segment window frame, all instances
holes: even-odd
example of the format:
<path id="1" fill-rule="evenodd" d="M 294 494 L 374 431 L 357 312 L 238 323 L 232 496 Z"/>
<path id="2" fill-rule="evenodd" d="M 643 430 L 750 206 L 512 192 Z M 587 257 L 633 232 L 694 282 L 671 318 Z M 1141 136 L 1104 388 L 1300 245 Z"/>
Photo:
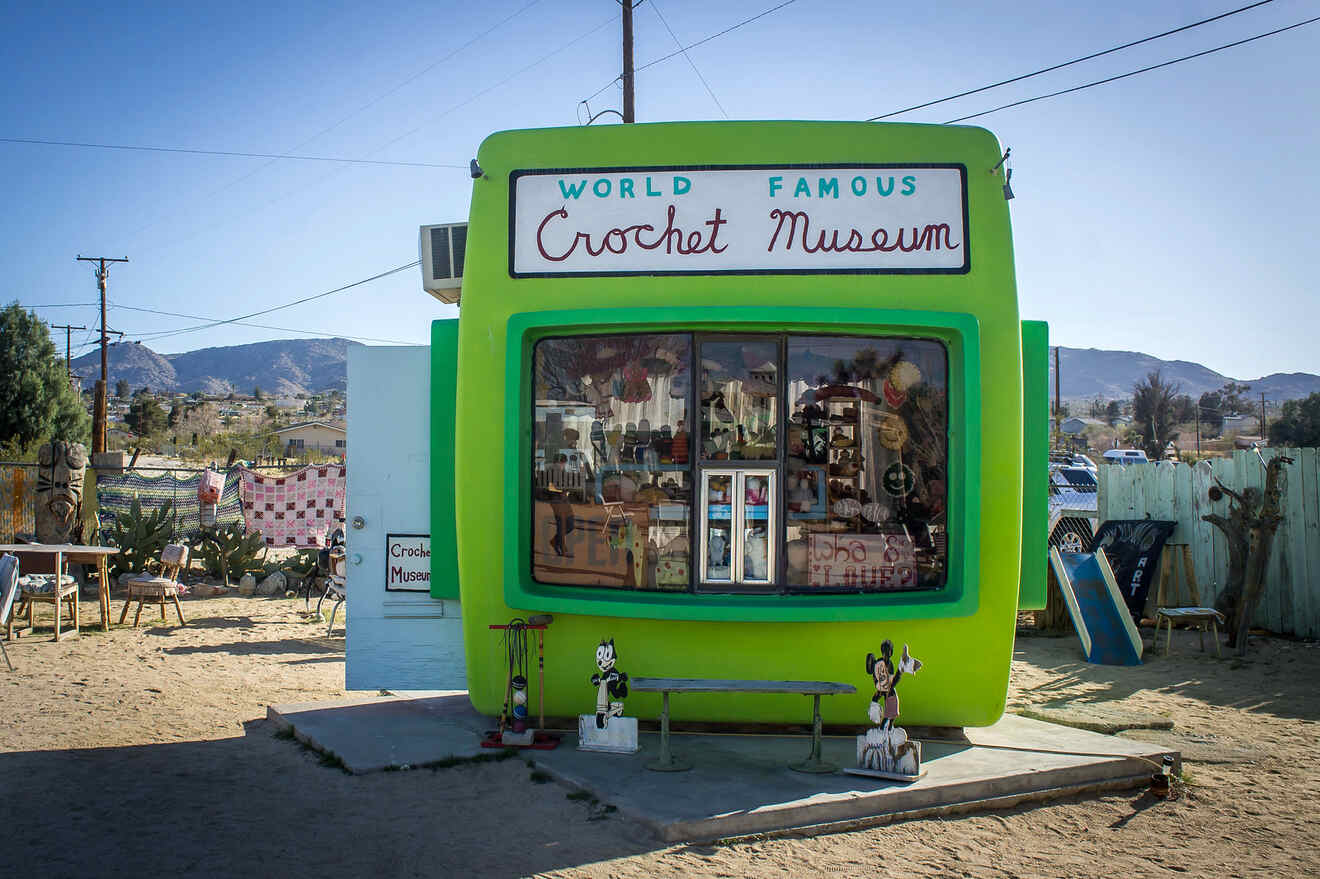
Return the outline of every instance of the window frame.
<path id="1" fill-rule="evenodd" d="M 505 601 L 510 607 L 631 618 L 760 621 L 882 620 L 971 615 L 979 608 L 980 523 L 978 519 L 981 465 L 980 326 L 974 315 L 958 312 L 786 306 L 603 308 L 516 313 L 510 316 L 505 337 L 506 378 L 503 584 Z M 938 341 L 944 345 L 948 370 L 947 527 L 945 583 L 937 589 L 891 592 L 784 591 L 783 550 L 777 547 L 775 591 L 734 592 L 625 590 L 535 582 L 531 574 L 531 482 L 533 395 L 534 345 L 542 339 L 620 334 L 686 333 L 719 335 L 901 337 Z M 696 520 L 698 502 L 689 508 L 689 538 L 700 540 Z M 701 480 L 697 449 L 690 447 L 689 460 L 694 462 L 693 492 Z M 783 447 L 785 406 L 780 406 L 777 443 Z M 690 395 L 696 395 L 701 375 L 693 372 Z M 692 445 L 699 441 L 699 423 L 688 432 Z M 690 563 L 690 578 L 696 578 L 696 567 Z"/>

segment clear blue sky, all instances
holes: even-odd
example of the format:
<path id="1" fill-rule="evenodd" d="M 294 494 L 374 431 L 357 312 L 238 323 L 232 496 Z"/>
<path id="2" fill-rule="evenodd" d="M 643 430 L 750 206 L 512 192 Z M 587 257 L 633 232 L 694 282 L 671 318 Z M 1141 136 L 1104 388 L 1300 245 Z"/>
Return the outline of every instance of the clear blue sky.
<path id="1" fill-rule="evenodd" d="M 1314 269 L 1320 213 L 1319 23 L 1173 67 L 977 119 L 1013 149 L 1013 217 L 1022 315 L 1050 321 L 1053 341 L 1069 346 L 1137 350 L 1165 358 L 1194 360 L 1237 378 L 1320 369 L 1314 339 L 1320 316 Z M 0 79 L 6 82 L 0 137 L 467 164 L 485 135 L 500 129 L 577 124 L 578 102 L 616 77 L 621 57 L 616 0 L 361 3 L 324 0 L 283 4 L 22 4 L 8 10 L 0 40 Z M 415 260 L 418 225 L 466 219 L 471 184 L 465 169 L 397 167 L 111 151 L 0 143 L 0 228 L 6 255 L 4 302 L 91 303 L 96 295 L 91 271 L 75 254 L 130 257 L 111 271 L 111 302 L 222 319 L 324 291 Z M 637 74 L 638 121 L 736 118 L 863 119 L 1057 63 L 1246 5 L 1240 1 L 984 4 L 970 0 L 897 5 L 836 0 L 801 0 L 691 51 L 723 112 L 681 55 Z M 1131 50 L 899 118 L 932 123 L 1145 66 L 1320 15 L 1320 2 L 1277 0 L 1260 8 Z M 424 344 L 429 320 L 449 311 L 424 294 L 417 269 L 257 320 L 275 325 Z M 685 46 L 774 6 L 779 0 L 647 0 L 635 11 L 638 66 L 676 49 L 656 10 Z M 163 353 L 289 336 L 280 330 L 230 326 L 147 341 Z M 110 328 L 145 335 L 199 323 L 111 307 Z M 95 325 L 95 309 L 87 306 L 38 310 L 51 322 Z M 591 102 L 593 110 L 621 106 L 613 86 Z M 450 54 L 510 16 L 510 20 L 447 59 Z"/>

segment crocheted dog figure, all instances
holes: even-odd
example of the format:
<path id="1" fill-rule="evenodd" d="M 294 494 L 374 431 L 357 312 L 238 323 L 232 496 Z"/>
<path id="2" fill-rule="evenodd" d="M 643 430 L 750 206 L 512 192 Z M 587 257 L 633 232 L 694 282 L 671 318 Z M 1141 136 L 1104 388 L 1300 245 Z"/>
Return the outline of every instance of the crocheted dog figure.
<path id="1" fill-rule="evenodd" d="M 592 685 L 597 687 L 596 714 L 596 725 L 598 729 L 606 729 L 609 718 L 621 716 L 624 708 L 623 701 L 610 701 L 624 699 L 628 694 L 627 680 L 629 675 L 616 669 L 617 654 L 613 639 L 602 640 L 596 649 L 595 657 L 598 673 L 592 675 L 591 680 Z"/>

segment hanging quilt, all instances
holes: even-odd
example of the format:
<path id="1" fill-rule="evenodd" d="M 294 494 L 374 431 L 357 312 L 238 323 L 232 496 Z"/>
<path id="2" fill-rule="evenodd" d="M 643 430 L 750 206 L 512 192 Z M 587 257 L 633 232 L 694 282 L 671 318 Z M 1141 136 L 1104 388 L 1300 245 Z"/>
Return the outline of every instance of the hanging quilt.
<path id="1" fill-rule="evenodd" d="M 199 491 L 203 475 L 196 473 L 181 478 L 169 472 L 150 477 L 132 471 L 120 475 L 100 474 L 96 486 L 103 541 L 109 539 L 115 515 L 130 510 L 133 499 L 137 497 L 143 511 L 148 513 L 163 506 L 168 500 L 175 512 L 177 537 L 191 543 L 201 531 Z M 239 493 L 239 476 L 236 468 L 226 472 L 216 511 L 217 524 L 221 526 L 243 522 L 243 511 Z"/>
<path id="2" fill-rule="evenodd" d="M 284 476 L 265 475 L 239 467 L 242 500 L 247 532 L 260 531 L 268 546 L 291 546 L 303 548 L 324 547 L 330 532 L 344 524 L 346 467 L 342 465 L 314 465 Z"/>

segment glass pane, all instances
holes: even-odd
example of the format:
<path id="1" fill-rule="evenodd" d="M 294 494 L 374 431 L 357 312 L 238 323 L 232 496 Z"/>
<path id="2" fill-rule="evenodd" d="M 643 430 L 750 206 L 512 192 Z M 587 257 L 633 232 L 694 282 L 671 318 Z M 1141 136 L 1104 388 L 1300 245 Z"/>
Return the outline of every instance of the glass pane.
<path id="1" fill-rule="evenodd" d="M 691 551 L 688 528 L 692 489 L 687 465 L 691 336 L 677 334 L 578 337 L 541 340 L 533 354 L 534 409 L 532 467 L 533 475 L 532 574 L 540 582 L 653 590 L 688 590 L 690 581 Z"/>
<path id="2" fill-rule="evenodd" d="M 770 527 L 770 502 L 773 480 L 770 475 L 748 475 L 744 476 L 743 582 L 758 581 L 769 581 L 773 573 L 771 566 L 772 537 Z"/>
<path id="3" fill-rule="evenodd" d="M 773 460 L 777 455 L 776 437 L 778 381 L 778 342 L 771 340 L 703 342 L 701 346 L 701 456 L 707 460 Z"/>
<path id="4" fill-rule="evenodd" d="M 787 513 L 786 550 L 789 586 L 801 589 L 888 591 L 933 588 L 943 585 L 946 568 L 946 482 L 948 447 L 947 355 L 939 342 L 901 338 L 799 337 L 788 340 L 788 412 L 785 505 Z"/>
<path id="5" fill-rule="evenodd" d="M 703 529 L 706 543 L 706 568 L 703 579 L 709 581 L 731 581 L 733 577 L 731 561 L 732 557 L 733 515 L 734 497 L 733 493 L 734 479 L 733 475 L 709 475 L 706 480 L 706 522 Z"/>

